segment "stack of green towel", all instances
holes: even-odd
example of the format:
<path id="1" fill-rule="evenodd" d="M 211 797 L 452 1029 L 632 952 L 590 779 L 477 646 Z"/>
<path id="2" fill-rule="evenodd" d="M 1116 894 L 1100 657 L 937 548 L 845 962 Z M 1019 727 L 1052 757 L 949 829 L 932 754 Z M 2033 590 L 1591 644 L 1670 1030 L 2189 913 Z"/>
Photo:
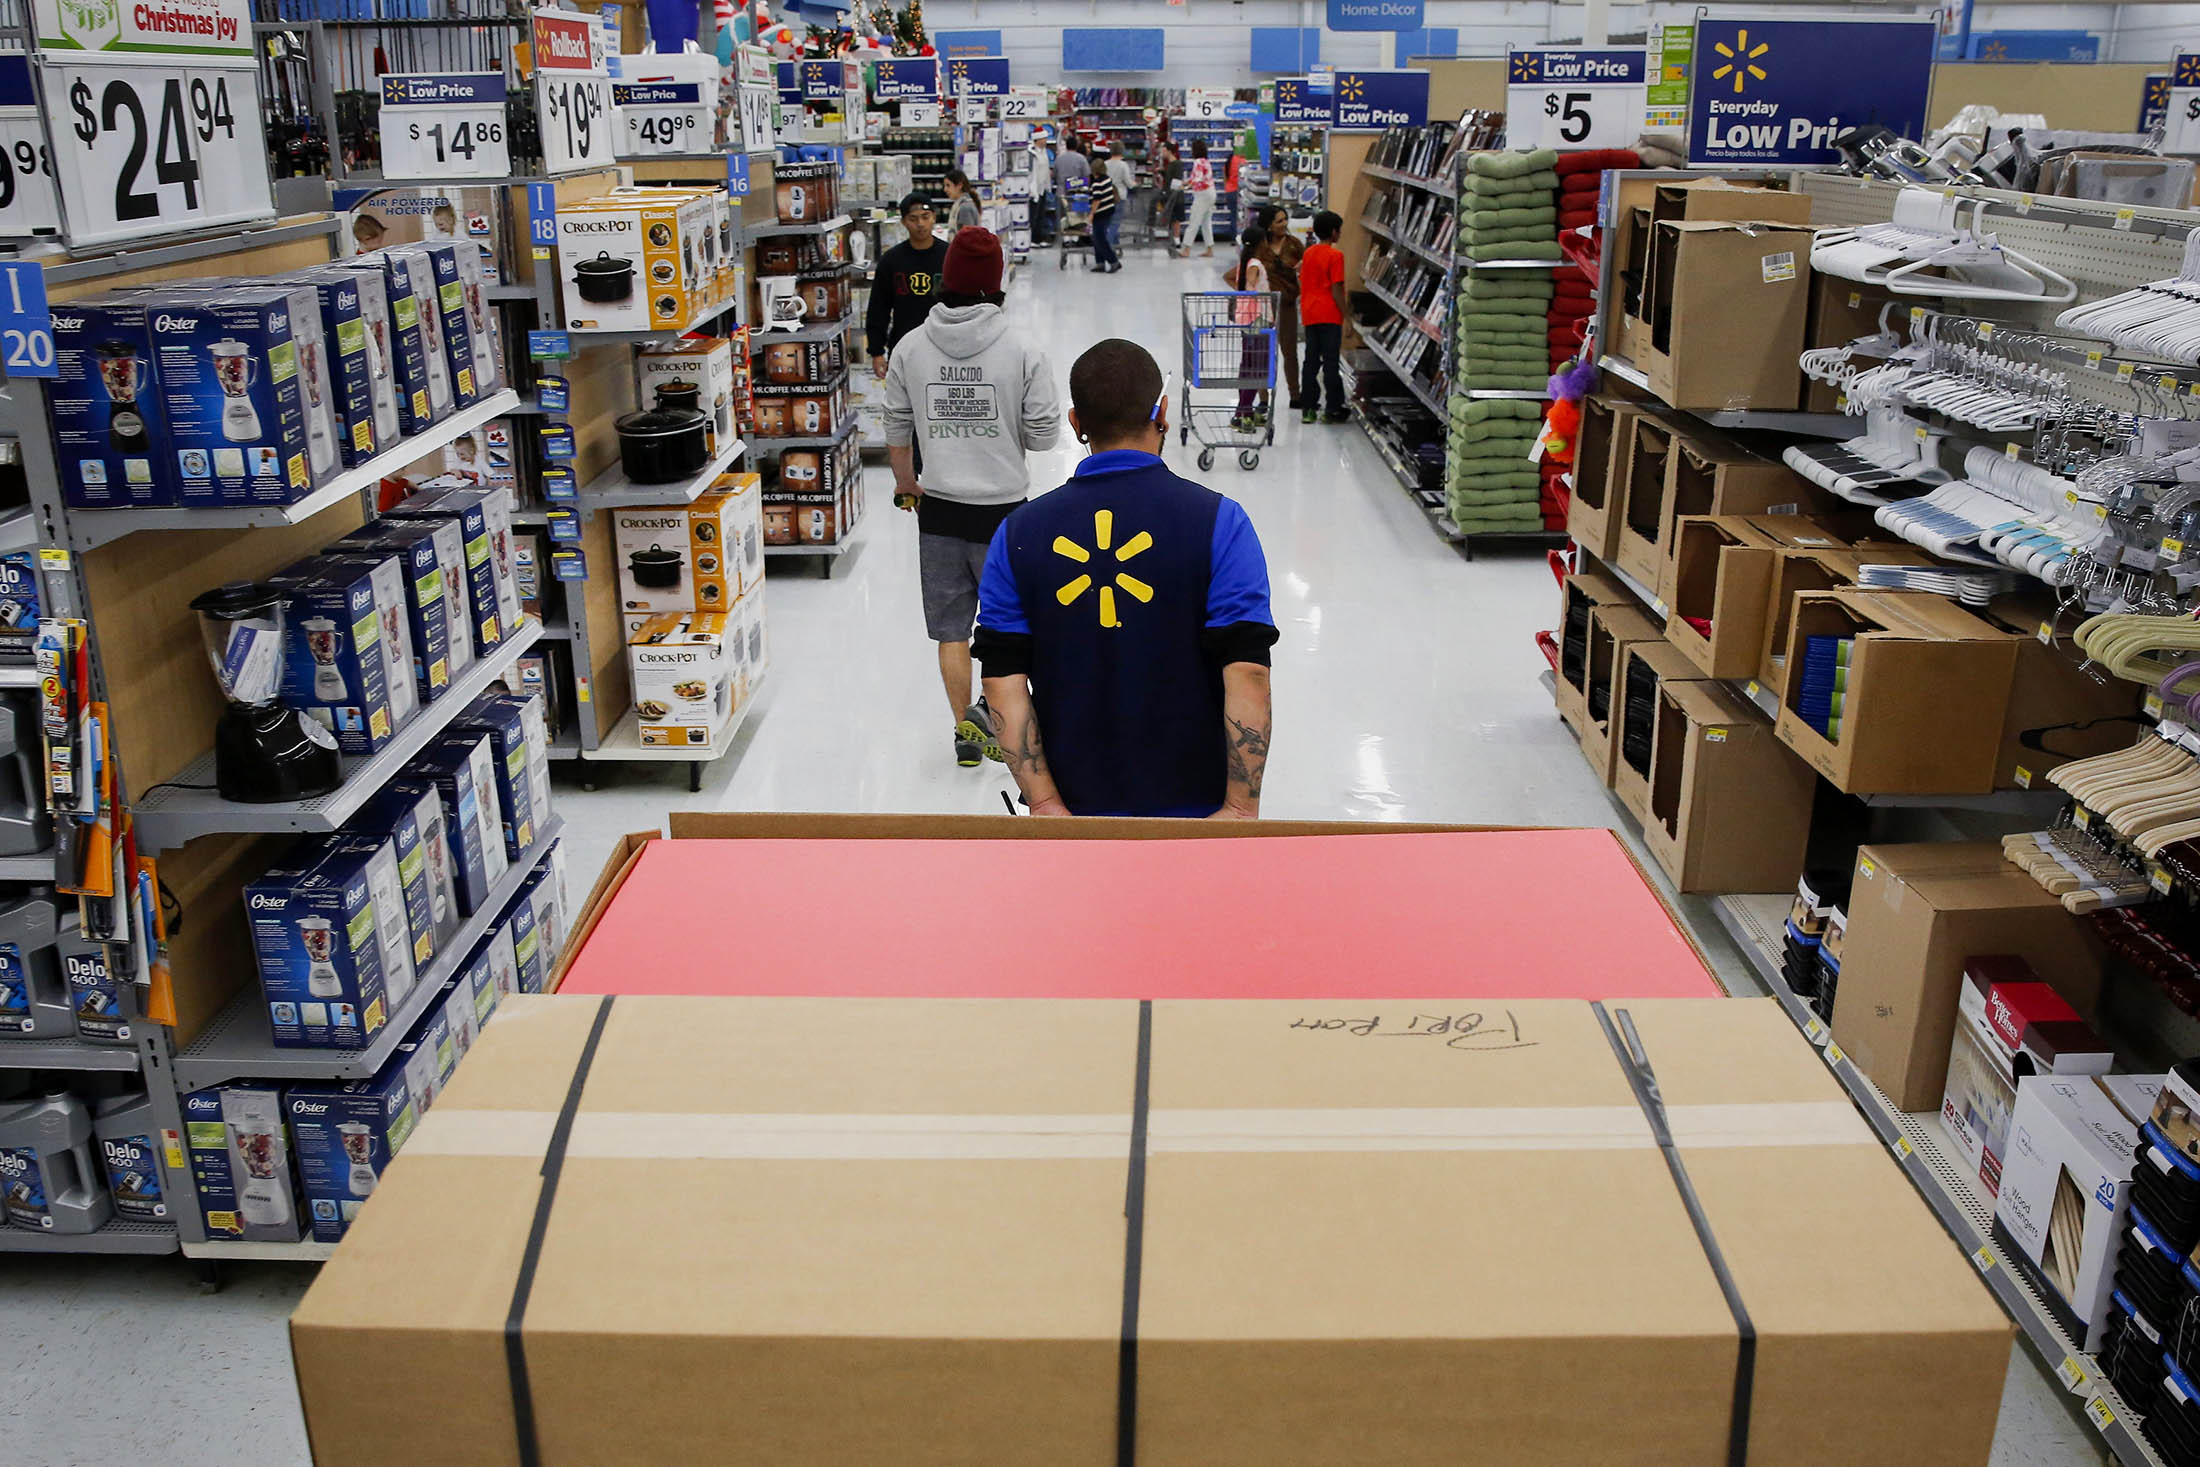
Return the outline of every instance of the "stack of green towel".
<path id="1" fill-rule="evenodd" d="M 1446 497 L 1450 517 L 1461 531 L 1469 534 L 1541 530 L 1540 473 L 1527 455 L 1542 424 L 1542 404 L 1524 400 L 1470 400 L 1455 395 L 1448 404 L 1450 424 Z"/>

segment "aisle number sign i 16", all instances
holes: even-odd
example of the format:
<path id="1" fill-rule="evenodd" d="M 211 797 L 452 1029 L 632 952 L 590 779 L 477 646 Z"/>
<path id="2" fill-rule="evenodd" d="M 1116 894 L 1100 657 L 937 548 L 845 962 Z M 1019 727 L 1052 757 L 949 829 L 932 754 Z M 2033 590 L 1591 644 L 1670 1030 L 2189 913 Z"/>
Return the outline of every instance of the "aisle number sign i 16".
<path id="1" fill-rule="evenodd" d="M 1643 48 L 1581 49 L 1537 48 L 1511 51 L 1508 60 L 1508 146 L 1515 149 L 1549 148 L 1563 151 L 1628 147 L 1642 131 L 1646 105 L 1648 72 Z"/>
<path id="2" fill-rule="evenodd" d="M 499 73 L 399 74 L 383 76 L 380 117 L 383 175 L 391 179 L 455 179 L 505 177 L 511 170 L 506 121 L 506 80 Z"/>
<path id="3" fill-rule="evenodd" d="M 0 237 L 15 238 L 58 231 L 61 221 L 45 130 L 39 118 L 28 58 L 20 54 L 0 55 Z"/>
<path id="4" fill-rule="evenodd" d="M 2174 56 L 2169 77 L 2163 151 L 2173 154 L 2200 154 L 2200 53 L 2179 52 Z"/>
<path id="5" fill-rule="evenodd" d="M 561 9 L 535 9 L 530 15 L 538 115 L 545 171 L 554 176 L 608 165 L 615 155 L 611 111 L 611 83 L 606 71 L 601 28 L 588 15 Z"/>
<path id="6" fill-rule="evenodd" d="M 1903 137 L 1924 137 L 1938 30 L 1933 18 L 1855 21 L 1723 17 L 1698 20 L 1690 66 L 1689 162 L 1701 166 L 1749 165 L 1830 166 L 1841 161 L 1832 139 L 1851 128 L 1878 124 Z"/>
<path id="7" fill-rule="evenodd" d="M 41 92 L 66 237 L 72 245 L 106 243 L 270 218 L 275 213 L 264 141 L 250 8 L 246 0 L 169 0 L 127 5 L 121 0 L 34 0 Z"/>

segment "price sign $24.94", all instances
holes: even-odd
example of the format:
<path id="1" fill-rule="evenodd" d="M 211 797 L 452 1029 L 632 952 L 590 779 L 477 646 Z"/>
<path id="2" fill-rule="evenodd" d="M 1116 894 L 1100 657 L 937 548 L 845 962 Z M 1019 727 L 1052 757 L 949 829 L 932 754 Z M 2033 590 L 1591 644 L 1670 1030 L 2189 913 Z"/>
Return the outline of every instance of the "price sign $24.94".
<path id="1" fill-rule="evenodd" d="M 243 68 L 202 64 L 187 70 L 165 66 L 54 63 L 47 68 L 46 94 L 55 152 L 54 164 L 73 243 L 124 238 L 270 216 L 273 211 L 261 130 L 256 81 L 249 62 Z"/>

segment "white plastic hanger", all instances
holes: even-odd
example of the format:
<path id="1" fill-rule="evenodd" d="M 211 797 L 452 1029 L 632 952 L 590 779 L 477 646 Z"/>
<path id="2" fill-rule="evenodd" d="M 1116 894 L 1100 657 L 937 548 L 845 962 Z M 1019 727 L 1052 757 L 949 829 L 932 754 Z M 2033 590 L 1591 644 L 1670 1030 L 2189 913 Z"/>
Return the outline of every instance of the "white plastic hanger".
<path id="1" fill-rule="evenodd" d="M 1818 230 L 1813 239 L 1812 266 L 1823 273 L 1882 287 L 1898 294 L 1980 299 L 2066 301 L 2076 298 L 2075 283 L 2048 267 L 2005 246 L 1979 226 L 1987 203 L 1976 201 L 1967 227 L 1961 219 L 1965 200 L 1926 188 L 1905 188 L 1897 197 L 1892 220 L 1886 224 Z"/>

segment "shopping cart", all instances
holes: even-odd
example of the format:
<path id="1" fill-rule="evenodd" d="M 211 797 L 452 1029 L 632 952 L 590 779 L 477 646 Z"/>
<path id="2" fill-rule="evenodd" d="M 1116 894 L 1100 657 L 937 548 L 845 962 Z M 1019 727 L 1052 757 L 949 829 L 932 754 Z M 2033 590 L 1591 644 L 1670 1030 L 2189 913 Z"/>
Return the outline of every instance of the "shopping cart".
<path id="1" fill-rule="evenodd" d="M 1195 435 L 1202 446 L 1197 463 L 1202 471 L 1213 468 L 1216 449 L 1237 449 L 1240 468 L 1249 470 L 1258 467 L 1260 449 L 1274 441 L 1272 399 L 1276 376 L 1276 297 L 1273 293 L 1217 291 L 1184 294 L 1184 388 L 1180 417 L 1180 444 Z M 1198 405 L 1193 396 L 1197 390 L 1232 389 L 1241 395 L 1226 407 Z M 1242 405 L 1242 393 L 1267 393 L 1250 411 Z"/>
<path id="2" fill-rule="evenodd" d="M 1063 208 L 1058 227 L 1058 270 L 1065 268 L 1071 249 L 1090 249 L 1092 237 L 1092 216 L 1088 179 L 1072 178 L 1065 181 L 1062 188 Z"/>

